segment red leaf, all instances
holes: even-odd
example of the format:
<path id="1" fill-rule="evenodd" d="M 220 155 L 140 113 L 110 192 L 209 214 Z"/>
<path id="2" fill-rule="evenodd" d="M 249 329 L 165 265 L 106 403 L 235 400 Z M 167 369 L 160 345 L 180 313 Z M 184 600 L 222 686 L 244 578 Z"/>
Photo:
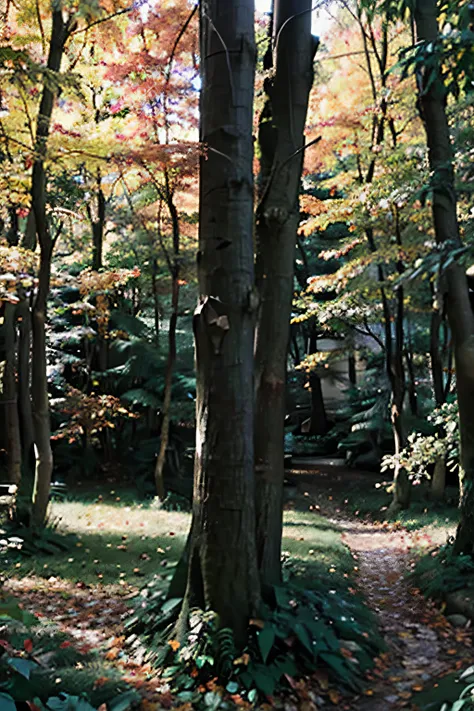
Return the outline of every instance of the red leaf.
<path id="1" fill-rule="evenodd" d="M 29 654 L 31 654 L 33 650 L 33 643 L 31 639 L 26 639 L 24 642 L 24 647 L 25 651 Z"/>

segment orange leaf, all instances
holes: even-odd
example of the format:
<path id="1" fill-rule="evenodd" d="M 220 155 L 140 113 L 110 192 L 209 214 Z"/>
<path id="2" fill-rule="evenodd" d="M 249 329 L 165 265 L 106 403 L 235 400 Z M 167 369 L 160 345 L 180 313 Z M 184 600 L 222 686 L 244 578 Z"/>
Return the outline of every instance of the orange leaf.
<path id="1" fill-rule="evenodd" d="M 331 689 L 328 694 L 331 701 L 336 706 L 339 702 L 341 697 L 339 693 L 334 689 Z"/>
<path id="2" fill-rule="evenodd" d="M 170 639 L 172 640 L 168 640 L 168 644 L 175 653 L 180 647 L 181 646 L 179 642 L 176 640 Z"/>
<path id="3" fill-rule="evenodd" d="M 112 661 L 116 660 L 120 652 L 121 651 L 117 648 L 111 648 L 105 655 L 105 659 Z"/>

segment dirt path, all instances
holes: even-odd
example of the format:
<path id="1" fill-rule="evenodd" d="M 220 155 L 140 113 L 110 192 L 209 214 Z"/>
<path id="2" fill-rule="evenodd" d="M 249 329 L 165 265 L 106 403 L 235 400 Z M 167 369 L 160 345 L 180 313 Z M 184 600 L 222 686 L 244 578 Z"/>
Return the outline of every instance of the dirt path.
<path id="1" fill-rule="evenodd" d="M 352 708 L 358 711 L 387 711 L 401 707 L 417 709 L 417 696 L 423 691 L 434 686 L 441 677 L 473 664 L 474 654 L 471 644 L 471 631 L 469 627 L 459 628 L 453 627 L 437 607 L 429 601 L 407 581 L 405 574 L 413 557 L 413 548 L 419 549 L 419 534 L 412 534 L 402 530 L 387 530 L 378 525 L 338 520 L 338 524 L 344 530 L 343 539 L 353 552 L 358 568 L 359 585 L 370 606 L 377 615 L 381 632 L 387 644 L 387 651 L 382 657 L 381 664 L 377 669 L 367 696 L 355 702 Z"/>
<path id="2" fill-rule="evenodd" d="M 355 517 L 348 517 L 333 503 L 333 495 L 352 482 L 360 486 L 373 486 L 377 479 L 375 475 L 336 467 L 324 466 L 312 471 L 301 469 L 295 472 L 294 481 L 300 493 L 318 503 L 317 510 L 343 529 L 343 540 L 352 551 L 360 589 L 376 617 L 387 647 L 375 669 L 365 694 L 359 698 L 347 700 L 344 708 L 353 711 L 389 711 L 402 708 L 414 710 L 418 708 L 417 702 L 427 690 L 431 689 L 448 675 L 473 665 L 472 632 L 469 626 L 455 627 L 449 623 L 437 605 L 428 601 L 407 579 L 405 575 L 416 555 L 424 548 L 443 543 L 454 532 L 447 527 L 433 527 L 410 532 L 396 525 L 364 522 Z"/>

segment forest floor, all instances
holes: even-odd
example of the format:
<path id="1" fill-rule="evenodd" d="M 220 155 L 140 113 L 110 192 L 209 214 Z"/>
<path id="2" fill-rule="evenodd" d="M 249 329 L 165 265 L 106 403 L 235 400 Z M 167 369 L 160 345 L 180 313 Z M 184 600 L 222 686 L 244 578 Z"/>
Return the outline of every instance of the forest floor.
<path id="1" fill-rule="evenodd" d="M 457 681 L 460 672 L 473 664 L 472 631 L 468 622 L 464 627 L 455 627 L 446 619 L 441 606 L 427 600 L 406 576 L 417 557 L 427 549 L 444 543 L 455 531 L 450 510 L 440 509 L 435 517 L 424 508 L 419 519 L 410 519 L 410 531 L 400 523 L 364 520 L 359 511 L 351 514 L 351 498 L 341 501 L 339 492 L 356 491 L 359 498 L 361 490 L 370 500 L 370 489 L 380 489 L 381 476 L 322 465 L 319 469 L 292 471 L 292 479 L 300 495 L 304 496 L 309 506 L 338 525 L 343 532 L 343 542 L 352 550 L 359 589 L 376 615 L 387 648 L 376 667 L 364 695 L 357 699 L 347 700 L 343 708 L 355 711 L 388 711 L 401 708 L 428 711 L 439 711 L 443 701 L 457 700 L 461 690 Z"/>
<path id="2" fill-rule="evenodd" d="M 470 627 L 453 627 L 436 604 L 428 602 L 405 576 L 415 558 L 431 546 L 441 544 L 454 532 L 453 517 L 445 507 L 432 512 L 417 508 L 421 513 L 401 524 L 373 520 L 353 507 L 360 504 L 360 493 L 380 492 L 380 478 L 373 474 L 322 466 L 293 470 L 290 475 L 293 484 L 287 491 L 283 547 L 299 574 L 309 580 L 318 579 L 319 571 L 335 571 L 345 578 L 354 576 L 359 589 L 376 615 L 387 647 L 367 681 L 365 692 L 359 696 L 330 695 L 314 681 L 313 703 L 300 706 L 282 701 L 281 708 L 306 711 L 324 708 L 359 711 L 391 711 L 399 708 L 438 711 L 442 701 L 458 699 L 460 689 L 455 679 L 459 672 L 474 663 Z M 148 700 L 147 709 L 171 708 L 172 699 L 162 682 L 145 666 L 131 659 L 123 649 L 123 625 L 139 589 L 151 575 L 158 575 L 166 586 L 186 537 L 190 516 L 183 512 L 164 512 L 126 500 L 126 492 L 119 497 L 112 490 L 107 498 L 92 492 L 90 500 L 66 502 L 54 505 L 53 514 L 64 517 L 60 530 L 78 536 L 72 551 L 54 557 L 40 556 L 11 565 L 3 588 L 45 621 L 54 621 L 84 653 L 100 649 L 105 663 L 117 668 Z M 381 495 L 378 505 L 384 510 L 386 496 Z M 98 679 L 101 685 L 106 677 L 106 672 Z"/>

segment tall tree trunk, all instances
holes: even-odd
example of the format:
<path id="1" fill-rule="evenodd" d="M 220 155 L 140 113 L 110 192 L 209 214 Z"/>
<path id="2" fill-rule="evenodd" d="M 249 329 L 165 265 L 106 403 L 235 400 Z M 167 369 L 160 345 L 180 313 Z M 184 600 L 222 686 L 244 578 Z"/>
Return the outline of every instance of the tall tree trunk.
<path id="1" fill-rule="evenodd" d="M 53 109 L 56 96 L 49 83 L 44 84 L 38 114 L 35 145 L 35 158 L 33 166 L 31 195 L 37 235 L 40 248 L 40 262 L 38 288 L 32 314 L 33 358 L 31 393 L 32 397 L 36 460 L 32 520 L 35 525 L 43 525 L 46 517 L 53 463 L 50 439 L 50 426 L 47 378 L 46 337 L 46 310 L 49 291 L 53 242 L 46 212 L 47 198 L 47 184 L 45 166 L 46 153 Z M 65 44 L 73 26 L 72 21 L 63 21 L 63 9 L 60 1 L 53 4 L 52 17 L 52 24 L 47 67 L 50 72 L 59 73 Z"/>
<path id="2" fill-rule="evenodd" d="M 317 44 L 311 33 L 311 0 L 274 0 L 272 49 L 274 65 L 273 73 L 265 82 L 267 100 L 260 119 L 259 142 L 261 155 L 260 192 L 256 220 L 258 281 L 261 301 L 258 319 L 255 358 L 256 408 L 255 431 L 255 454 L 257 522 L 257 547 L 261 581 L 265 586 L 280 582 L 281 573 L 282 504 L 284 471 L 284 431 L 286 372 L 293 287 L 296 235 L 299 223 L 299 194 L 304 152 L 304 131 L 309 95 L 313 80 L 313 59 Z"/>
<path id="3" fill-rule="evenodd" d="M 435 295 L 433 289 L 433 303 L 431 315 L 430 330 L 430 351 L 431 371 L 434 397 L 437 408 L 441 407 L 446 400 L 443 373 L 443 364 L 441 352 L 440 337 L 440 330 L 443 320 L 443 314 L 435 300 Z M 434 470 L 431 481 L 430 497 L 434 500 L 441 500 L 444 496 L 446 480 L 446 461 L 444 456 L 438 459 L 435 463 Z M 438 436 L 444 437 L 445 433 L 442 429 L 438 429 Z"/>
<path id="4" fill-rule="evenodd" d="M 3 398 L 5 406 L 5 413 L 7 437 L 8 469 L 8 481 L 14 484 L 19 484 L 21 477 L 21 444 L 17 402 L 16 355 L 16 319 L 15 315 L 16 305 L 6 302 L 4 307 L 3 328 L 5 347 L 5 363 L 3 373 Z"/>
<path id="5" fill-rule="evenodd" d="M 462 473 L 460 507 L 460 518 L 455 541 L 455 551 L 474 555 L 474 409 L 472 405 L 474 401 L 474 316 L 470 305 L 467 279 L 463 266 L 457 263 L 449 266 L 445 273 L 447 309 L 448 319 L 454 342 L 461 450 L 460 460 Z M 417 77 L 419 90 L 418 105 L 427 135 L 430 168 L 432 173 L 433 197 L 432 206 L 436 238 L 439 243 L 461 244 L 457 219 L 456 196 L 454 180 L 453 153 L 446 111 L 446 93 L 440 67 L 431 62 L 429 66 L 420 70 Z M 414 14 L 418 41 L 434 47 L 439 40 L 438 17 L 438 5 L 436 0 L 417 0 Z"/>
<path id="6" fill-rule="evenodd" d="M 180 622 L 185 625 L 188 608 L 194 605 L 217 611 L 221 625 L 232 628 L 238 644 L 245 643 L 248 619 L 258 610 L 260 597 L 255 541 L 253 410 L 254 273 L 253 268 L 253 148 L 252 133 L 254 77 L 256 55 L 253 0 L 209 0 L 201 5 L 201 68 L 202 76 L 200 137 L 208 152 L 200 164 L 200 205 L 198 270 L 200 299 L 194 317 L 197 382 L 197 427 L 193 511 L 186 592 Z"/>
<path id="7" fill-rule="evenodd" d="M 35 452 L 36 460 L 33 496 L 32 523 L 40 526 L 45 523 L 48 505 L 53 464 L 53 459 L 50 440 L 50 423 L 47 372 L 46 345 L 46 306 L 49 289 L 51 262 L 51 253 L 47 253 L 42 248 L 38 290 L 32 316 L 32 333 L 33 337 L 32 358 L 32 388 L 33 418 L 35 438 Z"/>
<path id="8" fill-rule="evenodd" d="M 172 310 L 170 318 L 168 340 L 168 350 L 162 411 L 162 419 L 160 437 L 160 447 L 155 468 L 155 481 L 157 497 L 161 500 L 165 499 L 164 471 L 164 467 L 169 438 L 172 387 L 174 367 L 176 359 L 176 331 L 178 316 L 179 292 L 178 280 L 173 278 L 172 291 Z"/>
<path id="9" fill-rule="evenodd" d="M 397 307 L 395 323 L 395 335 L 389 373 L 392 393 L 391 414 L 392 429 L 394 437 L 395 455 L 399 455 L 406 443 L 406 434 L 404 429 L 403 412 L 405 393 L 405 379 L 403 359 L 404 319 L 404 296 L 403 289 L 399 288 L 397 292 Z M 394 513 L 409 506 L 411 495 L 411 483 L 404 467 L 397 463 L 394 473 L 394 497 L 389 510 Z"/>
<path id="10" fill-rule="evenodd" d="M 180 263 L 179 259 L 180 241 L 179 218 L 170 187 L 168 174 L 166 170 L 166 186 L 167 202 L 172 223 L 173 237 L 173 256 L 170 266 L 172 282 L 172 298 L 168 340 L 168 352 L 162 413 L 161 437 L 160 448 L 155 469 L 155 476 L 156 492 L 159 499 L 163 500 L 165 496 L 165 490 L 163 473 L 169 437 L 173 375 L 176 358 L 176 332 L 178 316 L 180 282 Z"/>

